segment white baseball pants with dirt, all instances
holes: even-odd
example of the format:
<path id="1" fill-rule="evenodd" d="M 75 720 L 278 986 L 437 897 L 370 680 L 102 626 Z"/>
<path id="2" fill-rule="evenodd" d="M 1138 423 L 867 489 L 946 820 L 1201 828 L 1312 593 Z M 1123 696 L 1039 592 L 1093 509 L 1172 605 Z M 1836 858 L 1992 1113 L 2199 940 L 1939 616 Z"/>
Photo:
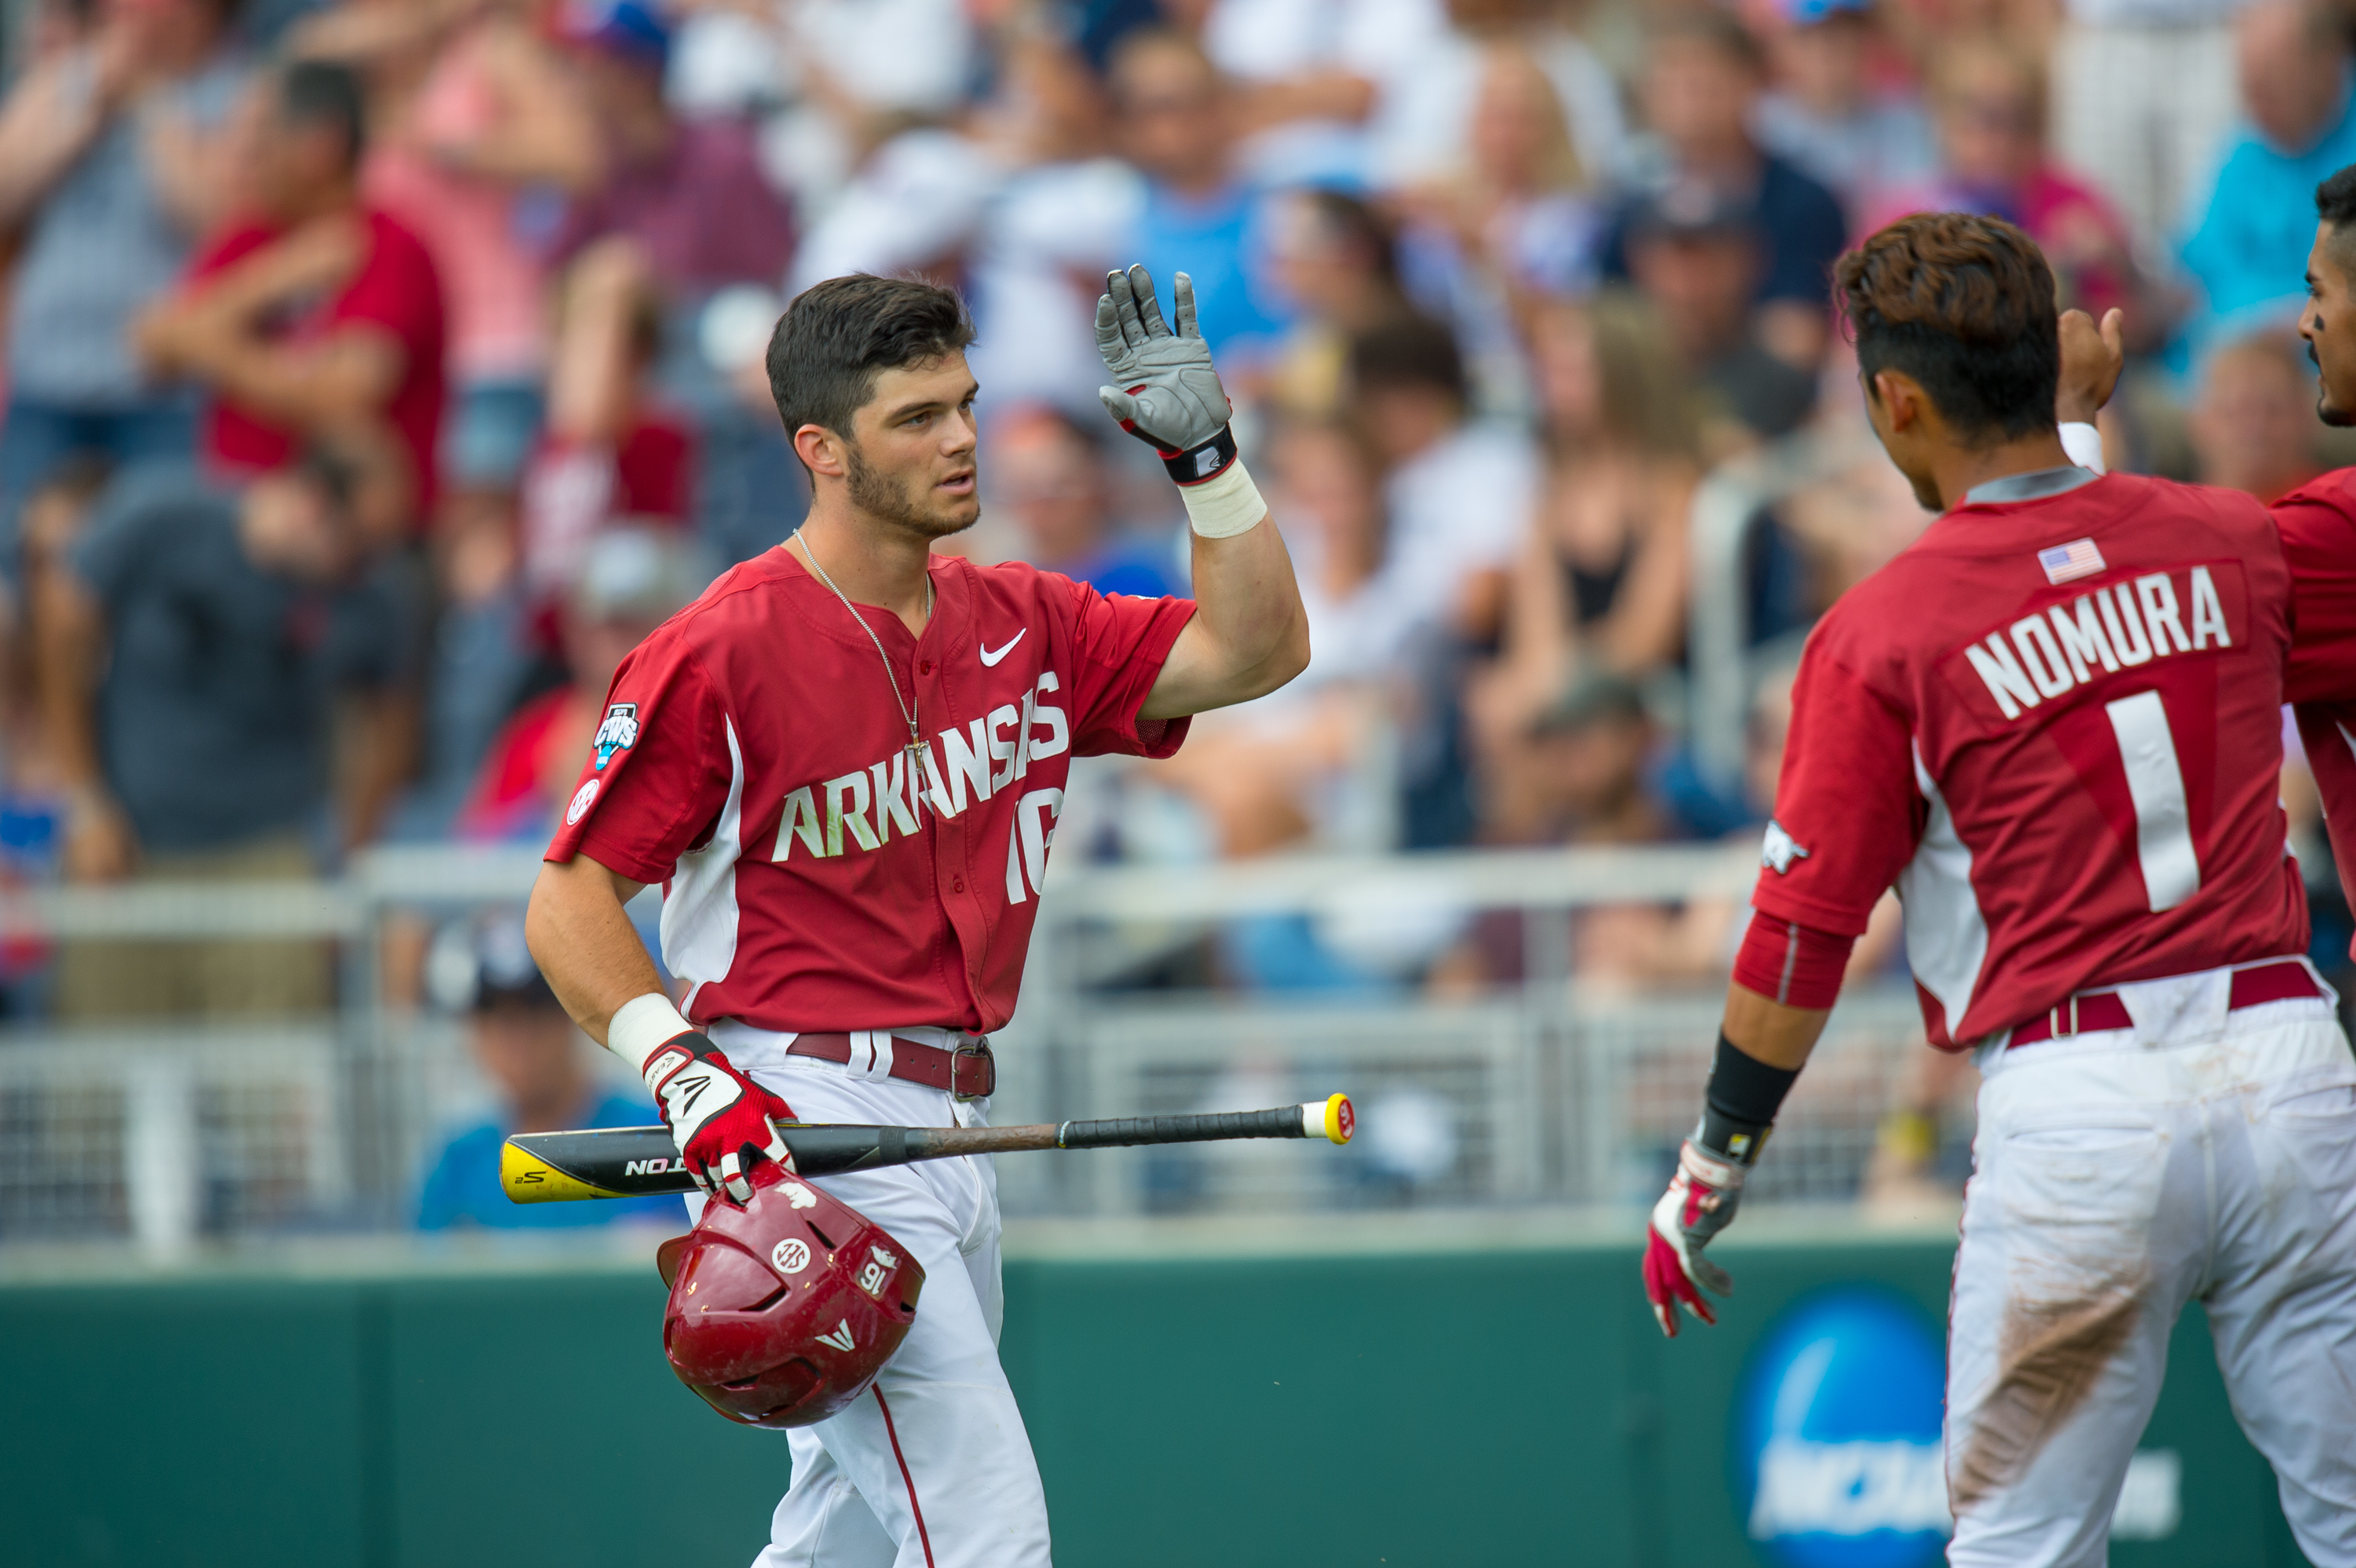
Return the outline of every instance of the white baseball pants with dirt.
<path id="1" fill-rule="evenodd" d="M 1023 1421 L 997 1354 L 1001 1312 L 1000 1214 L 989 1157 L 968 1157 L 819 1179 L 816 1183 L 886 1229 L 921 1263 L 926 1276 L 910 1333 L 867 1394 L 828 1421 L 780 1434 L 791 1455 L 791 1486 L 773 1514 L 771 1544 L 754 1561 L 756 1568 L 1046 1568 L 1051 1561 L 1044 1489 Z M 983 1125 L 986 1101 L 958 1105 L 948 1093 L 897 1080 L 859 1077 L 848 1067 L 783 1052 L 791 1038 L 723 1022 L 711 1031 L 715 1042 L 747 1074 L 782 1097 L 804 1120 L 911 1125 Z"/>
<path id="2" fill-rule="evenodd" d="M 2117 987 L 2135 1026 L 1983 1052 L 1978 1129 L 1953 1292 L 1945 1460 L 1955 1528 L 1948 1560 L 1958 1568 L 2067 1568 L 2105 1563 L 2109 1525 L 2130 1458 L 2159 1394 L 2170 1331 L 2188 1301 L 2205 1307 L 2233 1410 L 2244 1432 L 2273 1466 L 2297 1543 L 2318 1568 L 2356 1568 L 2356 1059 L 2324 998 L 2296 998 L 2228 1011 L 2229 970 Z"/>

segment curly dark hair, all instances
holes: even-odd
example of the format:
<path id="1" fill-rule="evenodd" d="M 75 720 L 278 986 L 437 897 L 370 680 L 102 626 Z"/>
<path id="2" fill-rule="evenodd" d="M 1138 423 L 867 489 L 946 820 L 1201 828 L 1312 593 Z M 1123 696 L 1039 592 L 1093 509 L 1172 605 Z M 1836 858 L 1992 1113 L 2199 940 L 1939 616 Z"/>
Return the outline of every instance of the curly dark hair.
<path id="1" fill-rule="evenodd" d="M 963 301 L 954 291 L 918 280 L 851 274 L 816 283 L 795 299 L 775 326 L 765 364 L 772 395 L 788 436 L 806 424 L 816 424 L 849 439 L 854 414 L 872 399 L 880 371 L 927 364 L 966 348 L 976 336 Z"/>
<path id="2" fill-rule="evenodd" d="M 1984 445 L 2053 428 L 2060 361 L 2055 280 L 2039 247 L 2018 228 L 1998 219 L 1963 213 L 1921 213 L 1890 224 L 1838 260 L 1834 270 L 1836 297 L 1855 337 L 1859 372 L 1868 380 L 1884 368 L 1902 371 L 1920 383 L 1954 432 L 1967 442 Z"/>

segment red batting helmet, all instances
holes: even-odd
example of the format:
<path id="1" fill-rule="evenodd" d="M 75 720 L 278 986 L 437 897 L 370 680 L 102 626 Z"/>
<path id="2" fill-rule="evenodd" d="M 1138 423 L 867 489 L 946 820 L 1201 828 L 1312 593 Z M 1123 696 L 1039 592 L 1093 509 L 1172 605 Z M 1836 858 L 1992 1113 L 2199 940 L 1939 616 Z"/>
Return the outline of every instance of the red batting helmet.
<path id="1" fill-rule="evenodd" d="M 925 1275 L 907 1250 L 859 1211 L 798 1178 L 765 1164 L 744 1208 L 714 1199 L 691 1233 L 663 1243 L 657 1263 L 670 1291 L 664 1324 L 666 1355 L 679 1379 L 731 1421 L 773 1428 L 806 1425 L 834 1415 L 862 1393 L 908 1333 Z"/>

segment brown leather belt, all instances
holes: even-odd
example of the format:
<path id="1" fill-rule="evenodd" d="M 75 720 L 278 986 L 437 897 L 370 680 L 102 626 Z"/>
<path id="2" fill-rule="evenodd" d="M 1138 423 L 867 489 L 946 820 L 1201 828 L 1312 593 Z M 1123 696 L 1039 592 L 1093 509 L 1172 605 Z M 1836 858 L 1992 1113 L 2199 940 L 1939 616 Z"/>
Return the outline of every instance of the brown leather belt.
<path id="1" fill-rule="evenodd" d="M 958 1101 L 989 1097 L 995 1089 L 995 1062 L 986 1040 L 977 1039 L 954 1050 L 944 1050 L 900 1036 L 884 1034 L 891 1047 L 887 1076 L 951 1093 Z M 803 1032 L 787 1048 L 788 1053 L 820 1059 L 872 1072 L 877 1053 L 865 1039 L 841 1032 Z"/>
<path id="2" fill-rule="evenodd" d="M 2079 993 L 2043 1015 L 2014 1029 L 2008 1049 L 2083 1033 L 2132 1028 L 2132 1019 L 2124 1002 L 2115 991 Z M 2322 997 L 2324 993 L 2305 965 L 2292 958 L 2233 971 L 2228 1009 L 2233 1010 L 2279 1000 Z"/>

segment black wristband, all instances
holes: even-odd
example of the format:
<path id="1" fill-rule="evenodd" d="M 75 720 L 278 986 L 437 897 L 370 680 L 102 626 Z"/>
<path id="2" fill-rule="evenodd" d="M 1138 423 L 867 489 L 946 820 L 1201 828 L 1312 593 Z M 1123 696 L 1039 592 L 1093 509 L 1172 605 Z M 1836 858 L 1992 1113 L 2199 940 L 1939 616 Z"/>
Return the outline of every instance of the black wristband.
<path id="1" fill-rule="evenodd" d="M 1162 455 L 1165 467 L 1174 481 L 1182 485 L 1198 485 L 1214 477 L 1237 461 L 1238 452 L 1230 426 L 1223 426 L 1211 441 L 1185 452 Z"/>
<path id="2" fill-rule="evenodd" d="M 1705 1147 L 1745 1167 L 1755 1162 L 1782 1104 L 1798 1075 L 1798 1071 L 1776 1068 L 1743 1052 L 1720 1031 L 1707 1096 L 1707 1106 L 1697 1140 Z"/>

